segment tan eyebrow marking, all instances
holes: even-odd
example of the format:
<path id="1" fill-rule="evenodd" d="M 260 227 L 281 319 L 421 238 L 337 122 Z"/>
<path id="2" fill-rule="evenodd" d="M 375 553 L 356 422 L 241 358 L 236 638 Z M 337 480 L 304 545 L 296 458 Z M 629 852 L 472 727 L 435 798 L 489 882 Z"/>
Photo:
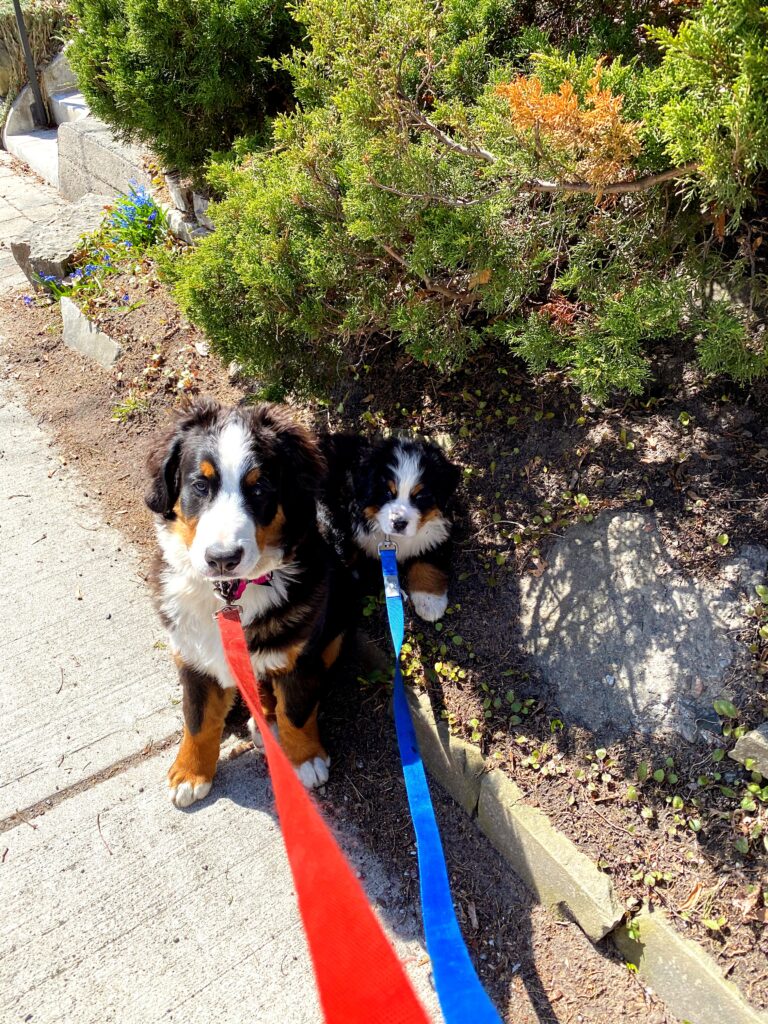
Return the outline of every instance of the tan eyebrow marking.
<path id="1" fill-rule="evenodd" d="M 203 460 L 200 464 L 199 469 L 201 474 L 208 479 L 214 478 L 216 475 L 216 471 L 212 463 L 207 460 Z"/>
<path id="2" fill-rule="evenodd" d="M 411 496 L 413 497 L 417 496 L 420 492 L 424 490 L 424 485 L 421 483 L 417 483 L 413 488 L 411 492 Z"/>
<path id="3" fill-rule="evenodd" d="M 397 495 L 397 484 L 392 480 L 387 481 L 387 486 L 389 490 L 392 495 Z"/>
<path id="4" fill-rule="evenodd" d="M 260 477 L 260 469 L 255 467 L 248 472 L 245 477 L 245 481 L 246 485 L 251 486 L 256 484 Z"/>

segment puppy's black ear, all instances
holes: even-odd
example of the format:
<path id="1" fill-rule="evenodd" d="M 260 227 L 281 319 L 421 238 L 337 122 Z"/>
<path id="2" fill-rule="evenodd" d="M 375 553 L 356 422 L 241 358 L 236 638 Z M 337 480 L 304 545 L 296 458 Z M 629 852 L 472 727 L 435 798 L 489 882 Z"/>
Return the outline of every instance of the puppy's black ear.
<path id="1" fill-rule="evenodd" d="M 264 404 L 251 411 L 251 424 L 255 431 L 266 431 L 279 464 L 284 486 L 283 490 L 288 497 L 298 494 L 315 499 L 327 471 L 326 461 L 315 435 L 295 420 L 287 408 L 277 405 Z"/>
<path id="2" fill-rule="evenodd" d="M 209 399 L 200 399 L 183 407 L 171 428 L 154 441 L 147 458 L 147 470 L 151 481 L 145 496 L 145 501 L 150 510 L 169 519 L 174 519 L 173 509 L 178 499 L 180 488 L 180 460 L 182 445 L 185 435 L 194 427 L 206 427 L 214 422 L 220 410 L 219 404 Z"/>
<path id="3" fill-rule="evenodd" d="M 327 464 L 327 469 L 322 488 L 323 497 L 335 504 L 341 501 L 346 488 L 347 473 L 351 473 L 355 477 L 359 470 L 359 465 L 367 444 L 364 438 L 358 435 L 344 434 L 326 434 L 320 434 L 319 442 L 321 452 Z"/>
<path id="4" fill-rule="evenodd" d="M 280 501 L 284 510 L 286 521 L 283 537 L 284 543 L 290 547 L 317 524 L 317 502 L 327 470 L 326 462 L 315 436 L 307 429 L 296 422 L 288 410 L 279 406 L 266 406 L 259 410 L 258 418 L 274 437 L 274 449 L 280 472 Z"/>
<path id="5" fill-rule="evenodd" d="M 460 469 L 454 464 L 450 462 L 440 447 L 432 442 L 426 446 L 426 456 L 435 484 L 436 496 L 441 504 L 446 503 L 452 497 L 460 482 L 461 474 Z"/>
<path id="6" fill-rule="evenodd" d="M 277 446 L 284 479 L 289 489 L 295 488 L 314 499 L 318 494 L 327 472 L 326 460 L 316 439 L 308 429 L 294 422 L 279 426 L 277 433 Z"/>
<path id="7" fill-rule="evenodd" d="M 145 496 L 145 501 L 150 510 L 167 518 L 173 518 L 173 508 L 178 498 L 180 485 L 179 476 L 179 465 L 182 435 L 175 426 L 171 430 L 156 441 L 147 458 L 147 469 L 150 479 L 150 484 Z"/>

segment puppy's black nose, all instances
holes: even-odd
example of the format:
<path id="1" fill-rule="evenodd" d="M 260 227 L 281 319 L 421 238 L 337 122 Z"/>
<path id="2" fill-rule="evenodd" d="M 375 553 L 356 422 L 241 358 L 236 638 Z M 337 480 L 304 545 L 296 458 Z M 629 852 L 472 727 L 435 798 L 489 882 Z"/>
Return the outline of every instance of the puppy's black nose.
<path id="1" fill-rule="evenodd" d="M 393 531 L 398 534 L 400 534 L 404 532 L 408 525 L 408 521 L 405 519 L 396 519 L 393 523 Z"/>
<path id="2" fill-rule="evenodd" d="M 222 574 L 233 572 L 239 564 L 244 552 L 243 547 L 230 548 L 220 545 L 212 545 L 206 549 L 205 554 L 206 561 L 210 568 L 216 570 Z"/>

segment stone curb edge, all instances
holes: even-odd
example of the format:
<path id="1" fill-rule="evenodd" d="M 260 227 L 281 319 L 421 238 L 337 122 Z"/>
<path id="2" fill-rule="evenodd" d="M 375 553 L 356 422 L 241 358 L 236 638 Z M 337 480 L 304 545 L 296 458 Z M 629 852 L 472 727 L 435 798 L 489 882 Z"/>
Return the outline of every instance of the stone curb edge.
<path id="1" fill-rule="evenodd" d="M 681 935 L 662 910 L 645 906 L 633 920 L 633 938 L 622 921 L 624 912 L 610 880 L 569 838 L 555 828 L 543 812 L 525 803 L 522 792 L 512 780 L 500 770 L 487 771 L 479 747 L 452 735 L 446 723 L 436 721 L 427 695 L 405 687 L 423 759 L 430 774 L 477 822 L 480 828 L 541 903 L 575 920 L 594 944 L 608 936 L 625 959 L 636 967 L 639 975 L 684 1024 L 768 1024 L 768 1016 L 751 1007 L 734 984 L 726 980 L 714 960 L 696 942 Z"/>

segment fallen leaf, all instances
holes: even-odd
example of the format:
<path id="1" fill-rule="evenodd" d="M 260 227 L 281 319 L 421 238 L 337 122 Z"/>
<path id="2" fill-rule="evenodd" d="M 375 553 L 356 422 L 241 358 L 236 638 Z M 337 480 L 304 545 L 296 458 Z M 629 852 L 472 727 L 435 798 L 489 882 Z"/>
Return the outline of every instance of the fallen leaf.
<path id="1" fill-rule="evenodd" d="M 469 280 L 469 288 L 474 288 L 480 285 L 488 284 L 492 275 L 491 269 L 484 269 L 471 276 Z"/>
<path id="2" fill-rule="evenodd" d="M 763 915 L 762 920 L 766 921 L 766 908 L 758 906 L 762 898 L 762 892 L 760 887 L 756 886 L 753 892 L 744 898 L 733 900 L 733 905 L 741 915 L 742 922 L 752 919 L 761 920 L 761 912 Z"/>
<path id="3" fill-rule="evenodd" d="M 693 909 L 700 898 L 703 886 L 701 882 L 697 882 L 691 891 L 682 903 L 678 907 L 678 912 L 689 911 Z"/>

